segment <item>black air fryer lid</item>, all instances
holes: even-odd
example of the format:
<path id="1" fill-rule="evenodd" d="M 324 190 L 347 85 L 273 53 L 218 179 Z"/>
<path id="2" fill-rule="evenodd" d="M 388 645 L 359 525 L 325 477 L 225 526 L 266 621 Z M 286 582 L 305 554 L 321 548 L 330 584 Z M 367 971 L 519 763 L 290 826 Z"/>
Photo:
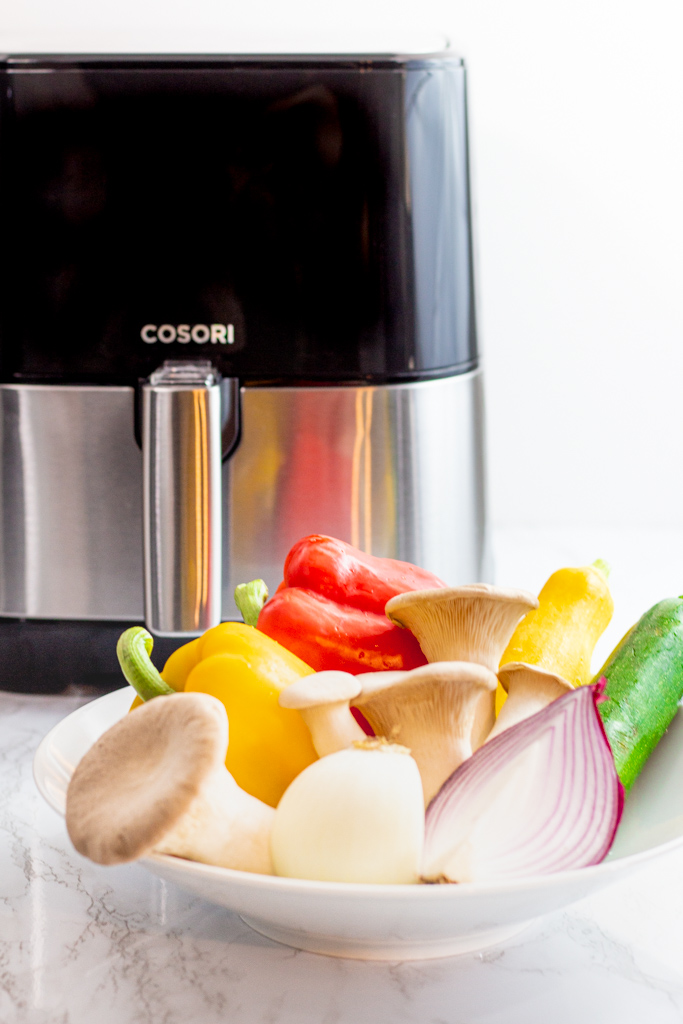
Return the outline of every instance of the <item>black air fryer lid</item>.
<path id="1" fill-rule="evenodd" d="M 0 318 L 0 375 L 4 381 L 135 382 L 167 359 L 209 357 L 223 373 L 250 383 L 393 381 L 424 379 L 468 370 L 476 364 L 472 278 L 464 68 L 459 58 L 441 55 L 417 58 L 306 57 L 256 58 L 103 57 L 9 58 L 4 62 L 0 135 L 0 222 L 4 240 Z"/>

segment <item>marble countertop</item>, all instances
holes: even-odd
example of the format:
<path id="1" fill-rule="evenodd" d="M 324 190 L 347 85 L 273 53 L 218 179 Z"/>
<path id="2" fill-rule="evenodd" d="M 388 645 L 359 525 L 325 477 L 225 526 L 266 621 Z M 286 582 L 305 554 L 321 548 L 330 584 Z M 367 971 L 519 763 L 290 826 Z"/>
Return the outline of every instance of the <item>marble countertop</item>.
<path id="1" fill-rule="evenodd" d="M 86 698 L 0 695 L 0 1023 L 5 1024 L 201 1024 L 339 1024 L 575 1024 L 580 1021 L 621 1024 L 672 1024 L 683 1020 L 683 850 L 668 855 L 597 895 L 539 921 L 502 946 L 450 959 L 388 964 L 334 959 L 292 950 L 256 935 L 234 914 L 206 903 L 153 876 L 137 865 L 103 869 L 83 859 L 71 848 L 62 819 L 40 798 L 31 775 L 32 756 L 43 734 Z M 514 574 L 516 558 L 508 557 L 502 568 Z M 518 548 L 528 565 L 530 555 L 518 537 Z M 538 581 L 530 577 L 519 584 L 533 587 Z"/>

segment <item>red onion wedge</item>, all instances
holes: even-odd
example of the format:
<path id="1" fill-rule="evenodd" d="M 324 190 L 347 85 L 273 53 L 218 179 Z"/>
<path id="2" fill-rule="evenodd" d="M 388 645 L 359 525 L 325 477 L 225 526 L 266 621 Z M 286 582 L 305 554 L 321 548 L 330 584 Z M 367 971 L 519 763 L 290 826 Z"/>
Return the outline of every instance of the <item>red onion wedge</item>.
<path id="1" fill-rule="evenodd" d="M 605 857 L 611 846 L 622 814 L 624 793 L 615 768 L 611 750 L 597 708 L 605 684 L 579 687 L 484 744 L 449 777 L 427 808 L 423 879 L 429 881 L 473 882 L 529 877 L 596 864 Z"/>

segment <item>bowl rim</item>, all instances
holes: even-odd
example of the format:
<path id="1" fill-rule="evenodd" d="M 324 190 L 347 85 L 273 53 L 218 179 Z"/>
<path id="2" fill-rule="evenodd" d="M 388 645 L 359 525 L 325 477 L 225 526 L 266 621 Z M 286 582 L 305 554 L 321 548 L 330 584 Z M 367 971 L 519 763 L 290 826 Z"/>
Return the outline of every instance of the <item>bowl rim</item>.
<path id="1" fill-rule="evenodd" d="M 634 853 L 596 864 L 559 872 L 480 882 L 404 884 L 351 883 L 290 878 L 236 870 L 189 860 L 171 855 L 152 853 L 136 861 L 143 865 L 157 865 L 207 880 L 230 882 L 233 887 L 250 888 L 257 885 L 275 892 L 304 895 L 318 893 L 330 895 L 343 895 L 353 899 L 372 897 L 439 900 L 448 899 L 460 899 L 475 895 L 493 896 L 530 889 L 538 890 L 564 883 L 569 885 L 604 875 L 620 875 L 657 857 L 665 855 L 683 845 L 683 834 L 665 842 Z M 35 751 L 32 762 L 33 780 L 40 794 L 49 806 L 63 819 L 65 815 L 54 803 L 38 777 L 37 766 L 50 744 L 68 722 L 87 714 L 88 710 L 96 703 L 128 691 L 134 694 L 133 687 L 126 686 L 86 702 L 60 720 L 44 735 Z"/>

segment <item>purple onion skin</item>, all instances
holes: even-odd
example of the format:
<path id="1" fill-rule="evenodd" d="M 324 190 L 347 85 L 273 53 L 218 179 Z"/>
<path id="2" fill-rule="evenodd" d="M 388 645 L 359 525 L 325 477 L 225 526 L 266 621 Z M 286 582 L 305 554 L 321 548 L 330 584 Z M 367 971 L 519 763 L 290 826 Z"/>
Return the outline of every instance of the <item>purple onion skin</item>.
<path id="1" fill-rule="evenodd" d="M 623 809 L 624 791 L 615 768 L 612 753 L 598 710 L 604 687 L 600 683 L 575 689 L 483 745 L 448 778 L 427 808 L 423 875 L 427 880 L 438 878 L 453 881 L 490 881 L 530 877 L 583 867 L 603 861 L 613 842 Z"/>

